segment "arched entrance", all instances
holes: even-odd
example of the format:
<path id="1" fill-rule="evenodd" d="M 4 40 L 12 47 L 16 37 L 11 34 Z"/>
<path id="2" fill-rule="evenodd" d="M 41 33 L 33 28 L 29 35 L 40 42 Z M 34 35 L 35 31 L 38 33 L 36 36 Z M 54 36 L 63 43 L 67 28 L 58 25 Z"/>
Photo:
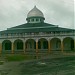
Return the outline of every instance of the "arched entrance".
<path id="1" fill-rule="evenodd" d="M 52 38 L 50 42 L 50 45 L 52 46 L 50 46 L 52 51 L 61 51 L 61 40 L 58 38 Z"/>
<path id="2" fill-rule="evenodd" d="M 17 50 L 18 51 L 22 51 L 23 49 L 23 41 L 19 39 L 18 39 L 14 41 L 14 46 L 15 52 Z"/>
<path id="3" fill-rule="evenodd" d="M 11 50 L 11 46 L 12 44 L 10 40 L 4 40 L 2 43 L 2 51 L 6 52 L 10 52 Z"/>
<path id="4" fill-rule="evenodd" d="M 27 40 L 25 46 L 26 44 L 26 51 L 33 51 L 31 52 L 35 51 L 36 47 L 36 43 L 35 40 L 31 39 L 29 39 Z"/>
<path id="5" fill-rule="evenodd" d="M 46 39 L 42 38 L 38 40 L 38 47 L 39 51 L 47 51 L 48 49 L 48 41 Z"/>
<path id="6" fill-rule="evenodd" d="M 74 39 L 70 38 L 71 37 L 67 37 L 63 39 L 63 41 L 64 51 L 74 51 Z"/>

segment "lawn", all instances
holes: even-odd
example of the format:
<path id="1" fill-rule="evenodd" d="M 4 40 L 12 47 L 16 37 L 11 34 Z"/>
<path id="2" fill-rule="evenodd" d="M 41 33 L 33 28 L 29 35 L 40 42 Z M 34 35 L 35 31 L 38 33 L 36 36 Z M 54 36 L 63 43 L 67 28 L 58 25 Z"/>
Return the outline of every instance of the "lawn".
<path id="1" fill-rule="evenodd" d="M 56 54 L 51 54 L 46 57 L 45 55 L 43 58 L 43 56 L 39 59 L 35 59 L 37 58 L 33 55 L 15 54 L 9 55 L 11 54 L 8 54 L 4 55 L 4 57 L 7 62 L 5 63 L 4 61 L 5 68 L 4 66 L 4 70 L 0 70 L 1 74 L 6 75 L 6 74 L 3 73 L 5 72 L 9 73 L 7 75 L 75 75 L 75 55 L 70 55 Z M 6 71 L 5 69 L 6 67 Z M 1 63 L 2 65 L 2 62 Z"/>
<path id="2" fill-rule="evenodd" d="M 23 64 L 22 70 L 22 74 L 20 75 L 75 75 L 75 56 L 71 56 L 69 57 L 65 57 L 55 58 L 49 59 L 51 58 L 45 59 L 44 59 L 32 62 L 26 63 Z M 21 65 L 22 65 L 22 64 L 21 63 Z"/>
<path id="3" fill-rule="evenodd" d="M 6 55 L 6 60 L 9 61 L 19 61 L 30 60 L 35 59 L 35 57 L 30 55 L 23 55 L 19 54 L 15 54 L 13 55 Z"/>

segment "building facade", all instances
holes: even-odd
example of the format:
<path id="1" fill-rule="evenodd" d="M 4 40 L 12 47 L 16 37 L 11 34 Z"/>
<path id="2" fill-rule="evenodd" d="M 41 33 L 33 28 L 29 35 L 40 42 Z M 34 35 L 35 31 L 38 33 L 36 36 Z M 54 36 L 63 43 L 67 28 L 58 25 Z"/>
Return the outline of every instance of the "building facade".
<path id="1" fill-rule="evenodd" d="M 58 52 L 75 52 L 75 30 L 73 29 L 64 28 L 60 27 L 57 25 L 55 25 L 47 23 L 44 22 L 45 18 L 42 12 L 35 6 L 28 14 L 26 19 L 27 21 L 27 23 L 13 27 L 6 30 L 0 32 L 0 53 L 33 53 L 31 54 L 36 53 L 43 53 L 41 52 L 45 53 Z"/>

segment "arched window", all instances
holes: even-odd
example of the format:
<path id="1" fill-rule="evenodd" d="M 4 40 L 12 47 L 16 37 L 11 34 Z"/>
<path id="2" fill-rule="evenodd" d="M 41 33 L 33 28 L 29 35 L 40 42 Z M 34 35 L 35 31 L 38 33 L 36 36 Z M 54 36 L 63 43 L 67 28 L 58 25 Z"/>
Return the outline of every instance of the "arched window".
<path id="1" fill-rule="evenodd" d="M 15 50 L 23 50 L 23 41 L 19 39 L 18 39 L 14 41 L 14 46 Z"/>
<path id="2" fill-rule="evenodd" d="M 11 41 L 9 40 L 4 40 L 2 43 L 3 50 L 11 50 Z"/>

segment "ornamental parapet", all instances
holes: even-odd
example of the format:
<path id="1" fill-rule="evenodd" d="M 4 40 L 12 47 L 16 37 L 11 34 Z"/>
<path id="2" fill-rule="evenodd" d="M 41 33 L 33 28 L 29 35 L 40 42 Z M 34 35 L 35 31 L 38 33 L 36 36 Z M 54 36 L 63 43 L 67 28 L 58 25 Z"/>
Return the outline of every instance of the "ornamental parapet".
<path id="1" fill-rule="evenodd" d="M 50 36 L 48 37 L 57 36 L 74 36 L 75 38 L 75 33 L 63 33 L 65 34 L 61 33 L 63 34 L 56 33 L 52 34 L 54 33 L 49 34 L 43 33 L 39 34 L 19 34 L 11 35 L 13 34 L 7 35 L 0 35 L 0 38 L 12 38 L 25 37 L 39 37 L 46 36 L 44 37 L 48 36 L 46 37 Z"/>

